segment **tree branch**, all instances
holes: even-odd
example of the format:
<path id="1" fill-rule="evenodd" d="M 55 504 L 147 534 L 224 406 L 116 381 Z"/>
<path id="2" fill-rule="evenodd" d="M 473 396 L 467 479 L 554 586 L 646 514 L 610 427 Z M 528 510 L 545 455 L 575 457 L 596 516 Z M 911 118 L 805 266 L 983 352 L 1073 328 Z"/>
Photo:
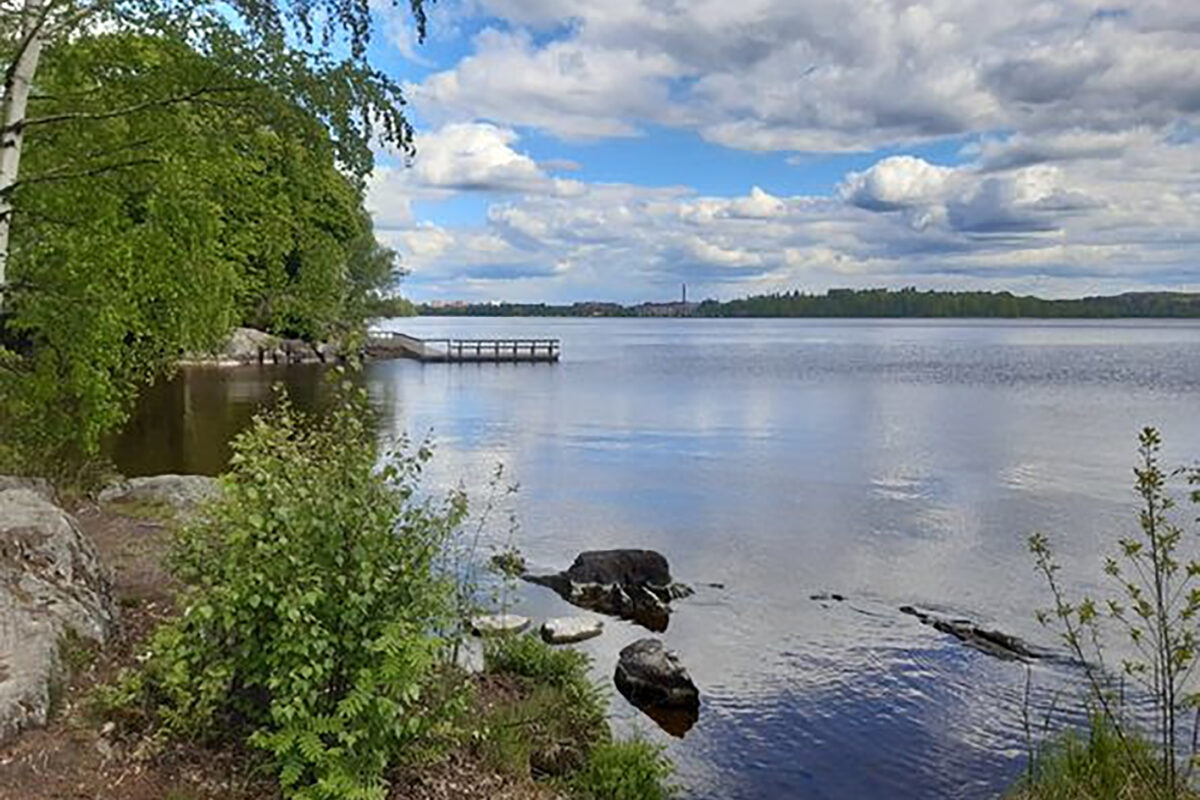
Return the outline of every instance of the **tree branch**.
<path id="1" fill-rule="evenodd" d="M 156 108 L 167 107 L 197 99 L 211 94 L 232 93 L 248 91 L 248 87 L 205 87 L 183 94 L 144 102 L 109 111 L 99 112 L 66 112 L 33 119 L 28 119 L 7 128 L 0 129 L 0 132 L 7 133 L 11 127 L 30 127 L 75 121 L 98 121 L 131 115 Z"/>
<path id="2" fill-rule="evenodd" d="M 109 164 L 85 170 L 69 173 L 46 174 L 24 179 L 14 183 L 4 189 L 0 189 L 0 195 L 7 195 L 17 188 L 32 184 L 66 181 L 97 176 L 112 171 L 138 166 L 162 163 L 160 159 L 154 158 L 140 158 L 114 164 Z M 4 217 L 4 213 L 0 212 L 0 220 Z"/>

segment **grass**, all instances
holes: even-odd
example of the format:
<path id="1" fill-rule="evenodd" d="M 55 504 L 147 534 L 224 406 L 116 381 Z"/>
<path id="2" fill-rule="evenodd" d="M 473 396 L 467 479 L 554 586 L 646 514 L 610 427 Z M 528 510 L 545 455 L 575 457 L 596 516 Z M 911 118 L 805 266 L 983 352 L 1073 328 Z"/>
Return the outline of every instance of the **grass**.
<path id="1" fill-rule="evenodd" d="M 588 675 L 589 660 L 586 654 L 569 648 L 552 648 L 533 633 L 517 636 L 502 636 L 489 640 L 485 655 L 485 664 L 488 672 L 512 676 L 560 687 L 572 684 L 591 684 Z"/>
<path id="2" fill-rule="evenodd" d="M 487 673 L 516 681 L 520 689 L 515 700 L 495 706 L 484 717 L 479 748 L 485 760 L 495 768 L 517 774 L 550 779 L 570 796 L 584 800 L 664 800 L 675 795 L 668 781 L 673 768 L 660 747 L 642 739 L 614 741 L 607 722 L 607 701 L 600 689 L 591 682 L 588 672 L 590 660 L 584 653 L 568 648 L 552 648 L 534 634 L 500 637 L 490 642 L 486 655 Z"/>
<path id="3" fill-rule="evenodd" d="M 625 741 L 602 743 L 593 748 L 586 763 L 568 782 L 568 787 L 575 796 L 588 800 L 667 800 L 675 795 L 674 789 L 668 782 L 673 770 L 661 747 L 645 740 L 636 738 Z"/>
<path id="4" fill-rule="evenodd" d="M 1161 800 L 1164 796 L 1162 785 L 1162 767 L 1155 746 L 1143 738 L 1126 736 L 1126 742 L 1122 742 L 1111 722 L 1101 715 L 1096 715 L 1086 731 L 1067 731 L 1038 752 L 1033 761 L 1031 773 L 1010 796 L 1014 800 Z M 1174 795 L 1181 800 L 1197 800 L 1200 796 L 1185 789 Z"/>

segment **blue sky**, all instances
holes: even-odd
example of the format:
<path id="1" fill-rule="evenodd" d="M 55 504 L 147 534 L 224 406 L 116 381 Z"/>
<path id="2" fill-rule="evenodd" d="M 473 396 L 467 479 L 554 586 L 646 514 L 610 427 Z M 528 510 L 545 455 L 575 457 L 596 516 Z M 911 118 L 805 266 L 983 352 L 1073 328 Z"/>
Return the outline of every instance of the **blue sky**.
<path id="1" fill-rule="evenodd" d="M 1200 290 L 1200 5 L 1189 0 L 1146 0 L 1127 6 L 1070 0 L 880 0 L 867 4 L 845 0 L 744 0 L 736 4 L 707 0 L 450 0 L 430 6 L 430 36 L 417 45 L 404 9 L 380 6 L 372 57 L 405 85 L 419 136 L 411 166 L 383 152 L 368 196 L 380 238 L 397 249 L 410 272 L 402 291 L 417 299 L 550 301 L 658 299 L 687 280 L 693 297 L 731 297 L 761 292 L 853 286 L 1008 289 L 1060 296 L 1147 289 Z"/>

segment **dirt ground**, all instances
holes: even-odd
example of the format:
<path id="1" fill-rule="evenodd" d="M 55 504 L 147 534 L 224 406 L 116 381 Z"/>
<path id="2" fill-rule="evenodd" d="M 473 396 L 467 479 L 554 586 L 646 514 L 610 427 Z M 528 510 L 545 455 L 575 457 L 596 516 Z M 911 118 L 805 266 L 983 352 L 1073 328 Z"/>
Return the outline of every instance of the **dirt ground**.
<path id="1" fill-rule="evenodd" d="M 89 711 L 88 695 L 99 684 L 112 680 L 122 668 L 135 666 L 151 631 L 173 613 L 173 583 L 163 564 L 171 536 L 171 523 L 139 513 L 124 514 L 87 504 L 73 510 L 80 527 L 91 538 L 112 575 L 121 618 L 117 633 L 100 652 L 70 654 L 68 660 L 78 664 L 47 728 L 30 730 L 0 748 L 0 800 L 243 800 L 279 797 L 267 775 L 247 774 L 245 754 L 181 747 L 155 750 L 150 756 L 143 741 L 120 741 L 109 726 Z M 554 800 L 556 793 L 527 779 L 497 774 L 466 749 L 452 754 L 442 763 L 396 778 L 390 800 Z"/>

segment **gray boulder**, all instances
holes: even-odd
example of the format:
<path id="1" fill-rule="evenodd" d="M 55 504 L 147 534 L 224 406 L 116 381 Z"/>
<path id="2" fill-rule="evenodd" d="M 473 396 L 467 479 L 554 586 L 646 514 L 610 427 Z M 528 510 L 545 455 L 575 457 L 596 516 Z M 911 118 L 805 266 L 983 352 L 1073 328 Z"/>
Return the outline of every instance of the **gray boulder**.
<path id="1" fill-rule="evenodd" d="M 53 487 L 50 482 L 43 478 L 4 475 L 0 475 L 0 491 L 11 489 L 27 489 L 33 491 L 48 502 L 55 503 L 56 496 Z"/>
<path id="2" fill-rule="evenodd" d="M 235 329 L 220 356 L 221 360 L 242 363 L 261 363 L 265 361 L 269 362 L 275 360 L 274 354 L 279 350 L 280 338 L 257 329 L 240 327 Z"/>
<path id="3" fill-rule="evenodd" d="M 563 644 L 579 642 L 602 635 L 603 627 L 603 621 L 599 619 L 578 616 L 553 618 L 544 622 L 541 628 L 541 635 L 544 641 L 553 644 Z"/>
<path id="4" fill-rule="evenodd" d="M 573 605 L 633 621 L 655 632 L 665 631 L 669 622 L 670 602 L 694 593 L 686 585 L 673 581 L 666 558 L 656 551 L 636 549 L 616 549 L 580 553 L 568 570 L 552 575 L 524 575 L 524 580 L 549 587 Z"/>
<path id="5" fill-rule="evenodd" d="M 28 727 L 46 723 L 54 688 L 66 678 L 59 648 L 64 637 L 71 635 L 100 645 L 108 638 L 116 618 L 110 581 L 95 551 L 68 514 L 30 489 L 0 489 L 0 742 Z"/>
<path id="6" fill-rule="evenodd" d="M 903 613 L 916 617 L 920 622 L 957 639 L 967 646 L 989 655 L 1005 660 L 1030 661 L 1049 657 L 1050 653 L 1036 648 L 1018 637 L 996 630 L 982 627 L 970 620 L 950 618 L 933 614 L 906 604 L 898 609 Z"/>
<path id="7" fill-rule="evenodd" d="M 669 734 L 682 738 L 699 718 L 699 692 L 686 670 L 680 663 L 676 654 L 666 649 L 660 640 L 648 638 L 637 641 L 621 650 L 613 681 L 622 695 Z"/>
<path id="8" fill-rule="evenodd" d="M 643 638 L 621 649 L 614 676 L 617 687 L 625 697 L 636 705 L 699 707 L 699 692 L 687 671 L 679 661 L 677 654 L 666 649 L 661 640 L 653 638 Z"/>
<path id="9" fill-rule="evenodd" d="M 188 511 L 198 504 L 213 498 L 219 493 L 219 485 L 214 477 L 198 475 L 165 474 L 161 475 L 131 478 L 108 486 L 99 493 L 98 499 L 101 504 L 143 503 L 166 506 L 177 511 Z"/>

